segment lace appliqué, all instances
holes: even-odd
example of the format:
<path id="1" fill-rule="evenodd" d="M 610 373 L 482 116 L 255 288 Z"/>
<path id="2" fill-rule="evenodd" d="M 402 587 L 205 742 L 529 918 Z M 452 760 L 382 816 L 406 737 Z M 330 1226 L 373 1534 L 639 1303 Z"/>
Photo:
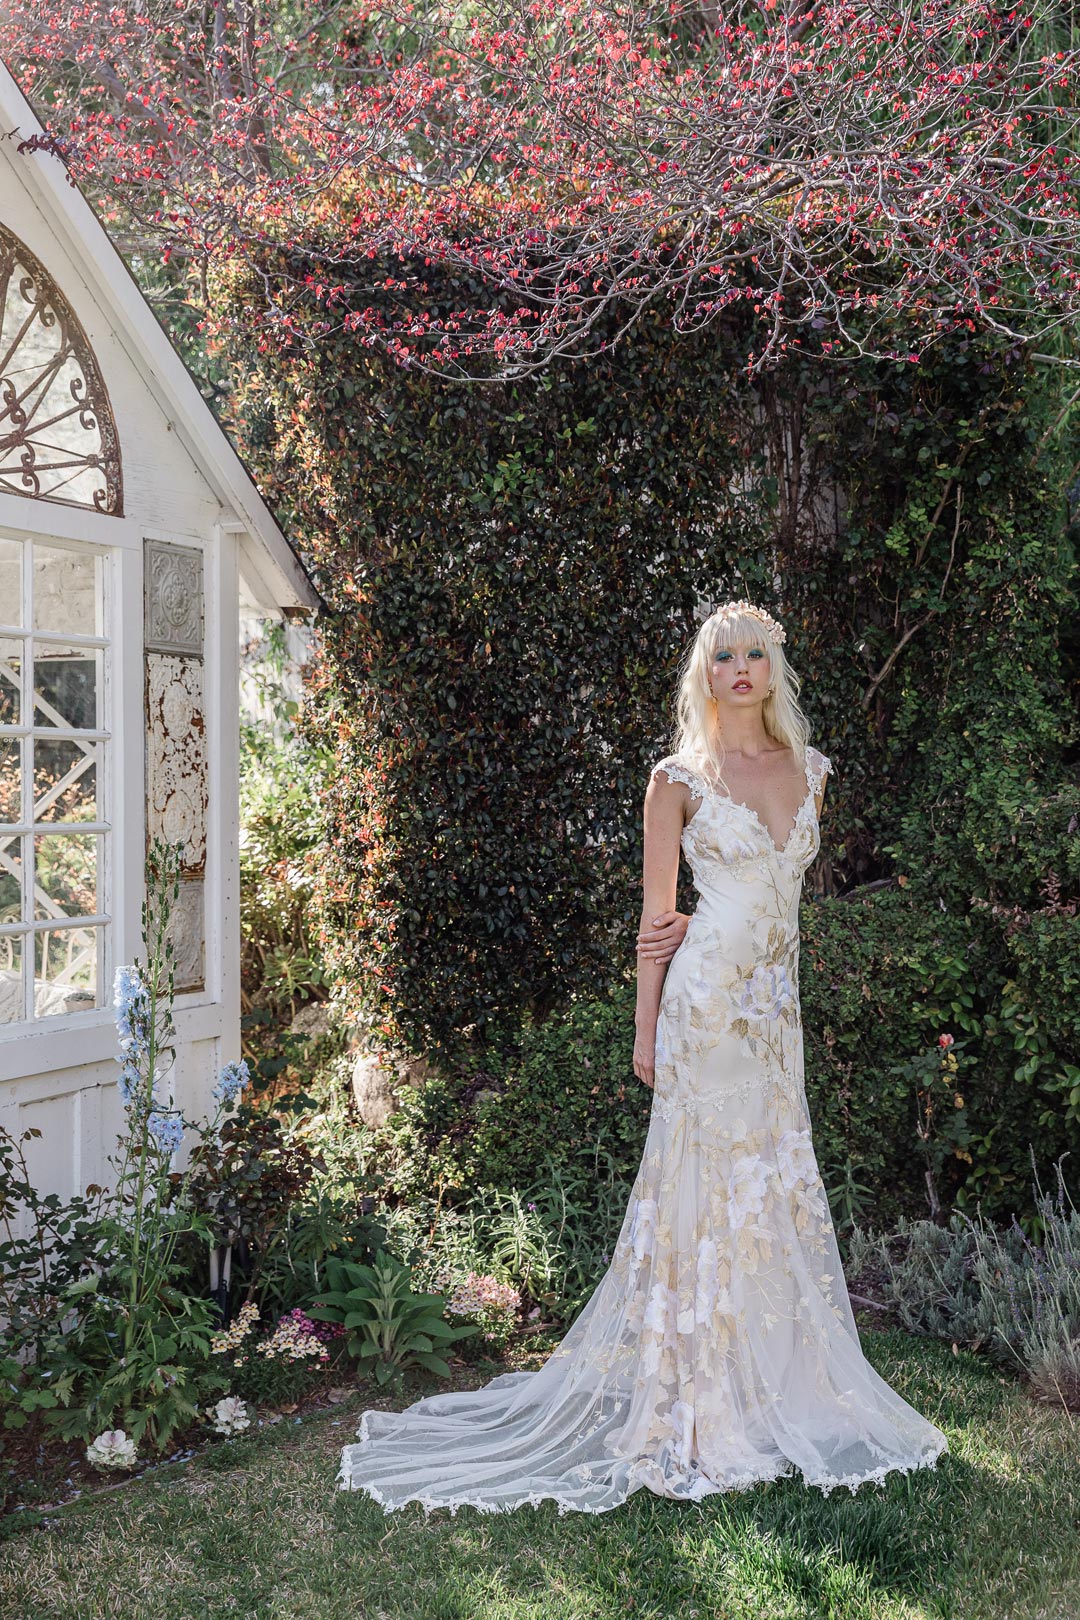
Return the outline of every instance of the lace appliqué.
<path id="1" fill-rule="evenodd" d="M 669 756 L 654 767 L 651 774 L 655 778 L 658 772 L 663 771 L 670 783 L 679 782 L 689 786 L 695 798 L 704 799 L 707 795 L 707 786 L 700 775 L 678 762 L 675 756 Z"/>

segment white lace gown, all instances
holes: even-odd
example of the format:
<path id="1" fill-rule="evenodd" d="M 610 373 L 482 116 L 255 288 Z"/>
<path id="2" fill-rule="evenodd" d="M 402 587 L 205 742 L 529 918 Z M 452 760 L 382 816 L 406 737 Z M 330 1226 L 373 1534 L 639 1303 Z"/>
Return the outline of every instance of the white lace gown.
<path id="1" fill-rule="evenodd" d="M 807 793 L 782 850 L 750 807 L 723 794 L 673 755 L 653 768 L 693 790 L 682 842 L 699 897 L 686 934 L 666 973 L 657 1025 L 655 1087 L 643 1155 L 609 1268 L 568 1332 L 539 1370 L 501 1374 L 477 1391 L 433 1393 L 399 1413 L 368 1410 L 341 1461 L 340 1487 L 365 1490 L 389 1512 L 411 1501 L 455 1511 L 465 1503 L 488 1513 L 551 1500 L 565 1511 L 606 1512 L 641 1488 L 684 1502 L 797 1473 L 824 1492 L 931 1465 L 948 1449 L 946 1436 L 881 1378 L 862 1354 L 814 1150 L 804 1088 L 798 973 L 798 909 L 803 876 L 820 847 L 815 798 L 831 762 L 811 747 L 805 757 Z"/>

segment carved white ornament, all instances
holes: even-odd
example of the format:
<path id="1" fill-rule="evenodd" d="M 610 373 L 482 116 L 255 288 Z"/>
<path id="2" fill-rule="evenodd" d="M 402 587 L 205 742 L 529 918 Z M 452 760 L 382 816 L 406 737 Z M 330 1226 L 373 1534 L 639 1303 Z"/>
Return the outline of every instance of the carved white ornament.
<path id="1" fill-rule="evenodd" d="M 144 549 L 145 615 L 145 646 L 148 651 L 175 652 L 201 655 L 203 648 L 202 554 L 198 549 L 178 546 L 171 543 L 147 540 Z"/>
<path id="2" fill-rule="evenodd" d="M 179 896 L 171 919 L 169 934 L 174 950 L 174 983 L 177 991 L 189 991 L 203 988 L 205 980 L 204 953 L 204 882 L 202 877 L 181 880 Z"/>

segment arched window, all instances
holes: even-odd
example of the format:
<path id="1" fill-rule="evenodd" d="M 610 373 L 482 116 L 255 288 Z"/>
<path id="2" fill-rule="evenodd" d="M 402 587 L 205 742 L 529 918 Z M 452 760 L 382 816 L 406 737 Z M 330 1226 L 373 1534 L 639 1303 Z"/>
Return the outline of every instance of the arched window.
<path id="1" fill-rule="evenodd" d="M 112 515 L 122 514 L 122 480 L 118 439 L 105 387 L 83 329 L 38 259 L 8 230 L 0 224 L 0 491 L 88 508 Z"/>

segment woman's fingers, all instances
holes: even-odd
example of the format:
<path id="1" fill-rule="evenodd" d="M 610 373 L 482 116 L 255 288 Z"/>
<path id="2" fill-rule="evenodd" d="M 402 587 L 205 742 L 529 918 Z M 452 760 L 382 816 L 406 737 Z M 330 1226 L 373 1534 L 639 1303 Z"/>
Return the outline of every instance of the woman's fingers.
<path id="1" fill-rule="evenodd" d="M 655 920 L 655 926 L 641 930 L 637 936 L 636 953 L 644 959 L 662 963 L 670 962 L 684 937 L 684 930 L 679 926 L 681 914 L 668 911 Z"/>

